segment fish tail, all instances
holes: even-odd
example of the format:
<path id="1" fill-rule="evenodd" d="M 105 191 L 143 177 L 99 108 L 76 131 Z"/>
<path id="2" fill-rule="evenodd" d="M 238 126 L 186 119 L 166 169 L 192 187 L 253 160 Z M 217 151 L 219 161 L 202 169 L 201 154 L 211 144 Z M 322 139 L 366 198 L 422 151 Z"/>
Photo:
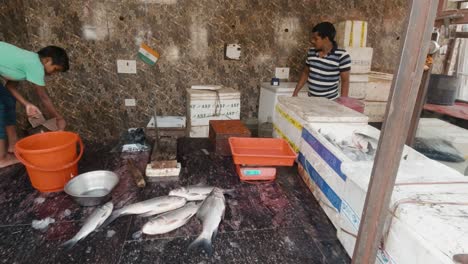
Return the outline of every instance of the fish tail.
<path id="1" fill-rule="evenodd" d="M 79 240 L 73 238 L 69 240 L 62 244 L 62 248 L 63 246 L 65 250 L 68 251 L 76 245 L 76 244 Z"/>
<path id="2" fill-rule="evenodd" d="M 190 251 L 200 247 L 210 256 L 211 256 L 213 252 L 211 240 L 211 236 L 206 237 L 203 233 L 200 236 L 189 245 L 188 250 Z"/>

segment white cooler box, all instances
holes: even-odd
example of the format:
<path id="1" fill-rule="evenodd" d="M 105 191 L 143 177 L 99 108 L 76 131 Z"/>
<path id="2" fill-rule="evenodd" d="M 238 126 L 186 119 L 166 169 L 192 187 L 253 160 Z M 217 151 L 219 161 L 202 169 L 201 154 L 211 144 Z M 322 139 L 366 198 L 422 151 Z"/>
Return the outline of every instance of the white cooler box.
<path id="1" fill-rule="evenodd" d="M 454 254 L 468 254 L 468 210 L 467 206 L 468 196 L 467 190 L 468 184 L 468 179 L 456 171 L 430 159 L 425 158 L 417 160 L 402 160 L 400 166 L 394 191 L 391 200 L 391 205 L 388 213 L 386 231 L 387 235 L 383 247 L 379 252 L 376 263 L 415 264 L 426 264 L 453 263 L 452 258 Z M 342 163 L 342 171 L 348 176 L 341 205 L 340 224 L 338 231 L 338 238 L 350 256 L 352 256 L 368 187 L 372 166 L 371 162 L 364 163 Z"/>
<path id="2" fill-rule="evenodd" d="M 187 89 L 187 123 L 189 135 L 191 137 L 208 137 L 209 127 L 209 120 L 230 120 L 232 119 L 236 120 L 240 119 L 240 92 L 232 88 L 222 88 L 217 90 Z"/>
<path id="3" fill-rule="evenodd" d="M 292 95 L 297 84 L 296 82 L 280 82 L 280 86 L 274 86 L 267 82 L 261 84 L 259 103 L 258 122 L 260 124 L 267 122 L 270 118 L 270 122 L 272 122 L 276 104 L 278 100 L 278 96 L 292 96 Z M 298 96 L 303 97 L 308 97 L 307 84 L 299 92 Z"/>
<path id="4" fill-rule="evenodd" d="M 341 169 L 341 163 L 359 163 L 363 161 L 354 161 L 342 152 L 342 150 L 326 139 L 325 135 L 330 136 L 340 142 L 344 140 L 350 142 L 353 132 L 359 132 L 375 138 L 378 140 L 380 135 L 380 131 L 374 127 L 364 124 L 348 124 L 316 123 L 307 125 L 303 128 L 298 161 L 300 167 L 299 171 L 301 176 L 310 189 L 333 224 L 338 228 L 341 207 L 347 176 Z M 404 147 L 403 156 L 410 160 L 415 160 L 424 159 L 424 156 L 409 147 Z M 376 149 L 376 145 L 371 146 Z"/>
<path id="5" fill-rule="evenodd" d="M 368 118 L 364 115 L 335 102 L 325 98 L 313 97 L 292 97 L 280 96 L 275 107 L 275 112 L 273 118 L 273 136 L 286 139 L 297 152 L 301 141 L 302 127 L 307 124 L 314 123 L 344 123 L 367 124 Z"/>

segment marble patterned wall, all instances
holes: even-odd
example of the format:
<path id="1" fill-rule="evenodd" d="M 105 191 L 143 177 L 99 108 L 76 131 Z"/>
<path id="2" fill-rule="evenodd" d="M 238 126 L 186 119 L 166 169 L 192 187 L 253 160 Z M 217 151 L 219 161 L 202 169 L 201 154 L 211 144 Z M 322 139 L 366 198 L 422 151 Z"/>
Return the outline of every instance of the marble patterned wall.
<path id="1" fill-rule="evenodd" d="M 73 1 L 39 0 L 8 0 L 0 9 L 21 9 L 7 19 L 3 13 L 0 18 L 10 23 L 0 23 L 3 38 L 26 48 L 36 49 L 49 44 L 62 46 L 68 51 L 71 59 L 71 68 L 68 73 L 51 77 L 47 83 L 50 95 L 68 121 L 70 130 L 77 131 L 88 140 L 100 140 L 118 137 L 126 127 L 145 126 L 156 108 L 159 115 L 185 115 L 185 89 L 196 84 L 220 84 L 238 89 L 242 95 L 242 116 L 256 116 L 260 83 L 271 79 L 275 67 L 291 67 L 290 80 L 297 81 L 309 44 L 309 33 L 314 24 L 324 20 L 335 22 L 346 19 L 365 19 L 369 21 L 368 45 L 374 48 L 373 70 L 392 72 L 396 64 L 399 50 L 399 38 L 407 9 L 407 1 L 347 0 L 272 0 L 268 1 L 252 0 L 124 0 L 77 0 Z M 116 74 L 116 59 L 137 59 L 136 55 L 140 42 L 144 42 L 161 53 L 161 58 L 154 67 L 137 60 L 137 74 Z M 225 43 L 239 43 L 242 47 L 241 61 L 224 60 L 224 47 Z M 124 98 L 136 98 L 138 107 L 125 109 Z M 23 91 L 35 100 L 28 86 L 24 84 Z M 9 29 L 19 33 L 16 40 Z M 25 23 L 13 23 L 18 20 L 24 19 Z M 21 2 L 21 6 L 14 5 Z"/>

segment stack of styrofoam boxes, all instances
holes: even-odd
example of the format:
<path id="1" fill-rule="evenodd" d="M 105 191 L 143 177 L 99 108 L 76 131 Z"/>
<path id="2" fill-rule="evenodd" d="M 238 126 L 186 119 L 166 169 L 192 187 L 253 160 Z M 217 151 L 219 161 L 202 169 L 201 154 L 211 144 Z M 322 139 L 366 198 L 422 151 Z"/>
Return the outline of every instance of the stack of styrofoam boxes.
<path id="1" fill-rule="evenodd" d="M 197 89 L 187 89 L 187 111 L 188 131 L 189 137 L 208 137 L 209 133 L 209 120 L 229 120 L 233 119 L 237 120 L 240 119 L 240 92 L 234 89 L 221 87 L 213 90 L 211 86 L 207 86 L 207 89 L 203 89 L 203 86 L 197 86 Z"/>
<path id="2" fill-rule="evenodd" d="M 364 112 L 369 118 L 369 122 L 382 122 L 384 118 L 387 103 L 390 91 L 393 78 L 393 75 L 391 74 L 370 71 L 369 75 L 368 82 L 351 82 L 350 84 L 349 95 L 350 97 L 362 100 L 364 104 Z"/>
<path id="3" fill-rule="evenodd" d="M 352 83 L 359 82 L 357 83 L 368 82 L 369 78 L 368 75 L 371 69 L 373 49 L 369 47 L 366 47 L 367 43 L 367 21 L 361 21 L 347 20 L 337 24 L 337 34 L 336 38 L 339 48 L 343 48 L 350 54 L 351 60 L 351 69 L 350 82 Z"/>
<path id="4" fill-rule="evenodd" d="M 352 60 L 350 79 L 349 96 L 358 99 L 364 100 L 364 113 L 369 117 L 369 122 L 382 122 L 384 117 L 385 111 L 393 76 L 390 74 L 376 72 L 372 72 L 371 69 L 373 50 L 371 47 L 366 47 L 367 41 L 367 21 L 356 21 L 348 20 L 338 23 L 337 28 L 337 38 L 338 46 L 348 51 Z"/>
<path id="5" fill-rule="evenodd" d="M 301 97 L 279 96 L 273 117 L 273 136 L 279 138 L 285 138 L 297 153 L 300 145 L 302 130 L 303 126 L 312 123 L 344 123 L 367 124 L 368 118 L 364 115 L 328 99 L 319 97 Z"/>
<path id="6" fill-rule="evenodd" d="M 468 223 L 467 219 L 468 215 L 467 207 L 468 195 L 466 188 L 468 184 L 466 177 L 442 164 L 426 158 L 415 160 L 402 160 L 399 169 L 395 186 L 387 215 L 387 221 L 384 233 L 383 247 L 379 251 L 376 263 L 401 263 L 424 264 L 454 263 L 452 259 L 455 254 L 468 254 Z M 373 164 L 369 161 L 359 163 L 343 163 L 341 168 L 347 177 L 341 204 L 340 223 L 338 230 L 338 238 L 350 256 L 352 257 L 363 210 Z"/>
<path id="7" fill-rule="evenodd" d="M 341 164 L 346 162 L 348 163 L 361 162 L 363 161 L 353 161 L 347 156 L 334 144 L 329 141 L 326 136 L 340 142 L 344 141 L 352 144 L 353 132 L 359 132 L 378 139 L 380 134 L 379 130 L 366 124 L 322 123 L 315 123 L 304 126 L 302 133 L 298 163 L 299 163 L 299 173 L 312 192 L 331 221 L 338 230 L 339 224 L 340 214 L 347 176 L 341 169 Z M 403 155 L 409 160 L 420 159 L 425 157 L 408 147 L 404 147 Z M 373 145 L 374 149 L 378 146 Z"/>

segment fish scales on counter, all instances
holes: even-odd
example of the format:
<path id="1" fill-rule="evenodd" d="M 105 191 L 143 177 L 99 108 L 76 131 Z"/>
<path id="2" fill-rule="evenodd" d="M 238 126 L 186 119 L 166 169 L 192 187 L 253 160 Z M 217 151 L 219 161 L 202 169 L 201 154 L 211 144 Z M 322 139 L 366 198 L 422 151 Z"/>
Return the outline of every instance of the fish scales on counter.
<path id="1" fill-rule="evenodd" d="M 106 226 L 112 222 L 116 219 L 121 216 L 130 215 L 134 215 L 149 216 L 158 214 L 166 212 L 177 209 L 185 205 L 187 201 L 184 197 L 174 196 L 162 196 L 128 205 L 114 211 L 107 221 L 102 226 Z"/>
<path id="2" fill-rule="evenodd" d="M 62 246 L 67 250 L 71 249 L 77 242 L 83 239 L 102 225 L 107 218 L 111 215 L 113 208 L 113 202 L 108 202 L 102 206 L 95 209 L 91 215 L 87 218 L 82 227 L 74 237 L 66 242 Z"/>
<path id="3" fill-rule="evenodd" d="M 149 235 L 154 235 L 167 233 L 172 231 L 186 224 L 197 212 L 200 207 L 201 203 L 190 202 L 184 206 L 175 210 L 164 213 L 153 218 L 145 224 L 142 228 L 142 233 Z"/>
<path id="4" fill-rule="evenodd" d="M 200 207 L 197 213 L 197 218 L 202 221 L 203 230 L 196 240 L 195 240 L 190 244 L 189 249 L 190 250 L 200 247 L 210 256 L 211 256 L 213 252 L 212 245 L 212 241 L 216 236 L 218 228 L 220 223 L 224 217 L 225 209 L 225 199 L 223 190 L 219 188 L 214 188 L 207 198 L 203 202 Z"/>

